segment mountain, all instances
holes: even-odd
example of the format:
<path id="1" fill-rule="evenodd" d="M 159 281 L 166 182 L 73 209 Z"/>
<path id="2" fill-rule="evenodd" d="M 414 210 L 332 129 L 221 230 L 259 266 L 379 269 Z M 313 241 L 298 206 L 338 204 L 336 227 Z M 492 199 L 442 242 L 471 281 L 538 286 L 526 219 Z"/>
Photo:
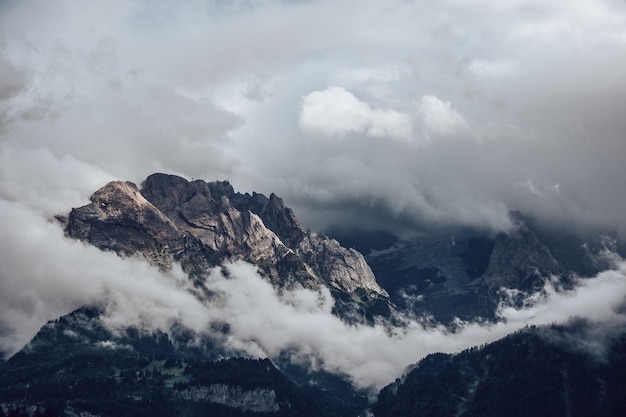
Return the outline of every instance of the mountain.
<path id="1" fill-rule="evenodd" d="M 618 332 L 609 340 L 606 352 L 581 349 L 582 342 L 590 336 L 584 334 L 598 324 L 580 321 L 566 326 L 532 327 L 480 348 L 472 348 L 455 355 L 438 353 L 428 356 L 418 363 L 405 375 L 382 390 L 373 408 L 376 417 L 435 416 L 481 417 L 496 416 L 626 416 L 626 378 L 623 372 L 626 365 L 626 333 Z"/>
<path id="2" fill-rule="evenodd" d="M 101 300 L 46 323 L 26 346 L 0 365 L 0 416 L 12 410 L 14 415 L 45 409 L 49 415 L 84 416 L 331 416 L 354 417 L 374 413 L 378 416 L 601 415 L 624 415 L 626 383 L 622 370 L 625 364 L 626 338 L 620 327 L 582 321 L 564 326 L 529 328 L 491 344 L 455 354 L 433 354 L 407 369 L 406 375 L 376 394 L 373 390 L 360 389 L 336 367 L 326 367 L 316 350 L 324 347 L 281 345 L 278 353 L 267 355 L 258 342 L 253 353 L 233 341 L 229 320 L 210 320 L 202 332 L 191 331 L 176 320 L 160 331 L 148 325 L 111 323 L 108 309 L 115 304 Z M 504 302 L 514 306 L 550 283 L 558 288 L 572 288 L 578 280 L 612 267 L 612 256 L 621 248 L 616 238 L 604 232 L 582 236 L 540 224 L 518 212 L 510 213 L 515 227 L 508 232 L 491 235 L 468 230 L 454 235 L 431 234 L 403 240 L 387 233 L 332 233 L 338 241 L 304 227 L 277 195 L 237 193 L 228 182 L 189 181 L 174 175 L 152 174 L 139 187 L 129 182 L 113 181 L 95 192 L 87 205 L 72 209 L 67 216 L 58 216 L 68 237 L 124 258 L 141 258 L 164 272 L 179 266 L 185 272 L 180 290 L 189 291 L 203 307 L 218 308 L 223 300 L 213 292 L 212 281 L 229 282 L 229 262 L 248 262 L 278 296 L 311 289 L 306 294 L 330 293 L 334 302 L 328 323 L 342 323 L 350 343 L 353 329 L 367 333 L 375 349 L 387 349 L 371 338 L 379 334 L 388 342 L 422 328 L 413 320 L 417 315 L 450 327 L 423 328 L 423 332 L 455 332 L 455 318 L 486 323 L 499 320 L 498 309 Z M 579 347 L 600 346 L 583 342 L 600 329 L 609 329 L 600 359 Z M 332 342 L 323 327 L 298 323 L 297 335 L 320 332 L 319 343 Z M 250 306 L 239 303 L 236 308 L 245 311 Z"/>
<path id="3" fill-rule="evenodd" d="M 440 323 L 452 323 L 458 318 L 468 321 L 479 319 L 496 320 L 497 309 L 504 302 L 518 305 L 532 294 L 542 290 L 547 282 L 565 288 L 571 288 L 577 278 L 588 278 L 612 267 L 612 254 L 626 255 L 615 234 L 604 230 L 598 230 L 582 235 L 574 231 L 537 223 L 534 219 L 514 210 L 509 216 L 514 227 L 511 231 L 492 234 L 470 230 L 461 230 L 454 234 L 432 233 L 401 239 L 388 233 L 334 229 L 330 234 L 344 244 L 362 252 L 380 284 L 388 293 L 392 302 L 400 311 L 409 311 L 418 316 L 430 316 Z"/>
<path id="4" fill-rule="evenodd" d="M 140 253 L 153 263 L 166 268 L 174 261 L 182 262 L 185 271 L 195 275 L 226 260 L 241 259 L 270 266 L 267 272 L 276 285 L 300 285 L 312 287 L 324 284 L 349 293 L 361 288 L 385 296 L 385 291 L 378 285 L 371 270 L 359 252 L 343 248 L 338 242 L 305 229 L 290 209 L 285 207 L 281 199 L 272 193 L 269 198 L 261 194 L 237 194 L 228 182 L 205 182 L 201 180 L 189 181 L 177 176 L 154 173 L 146 179 L 140 191 L 133 183 L 117 181 L 110 183 L 92 195 L 90 204 L 71 210 L 66 231 L 70 237 L 87 241 L 100 249 L 111 250 L 126 256 Z M 287 272 L 288 277 L 277 275 L 277 271 Z M 202 262 L 191 265 L 191 258 Z"/>
<path id="5" fill-rule="evenodd" d="M 188 181 L 175 175 L 153 174 L 147 178 L 140 190 L 135 184 L 119 181 L 109 183 L 92 195 L 90 205 L 72 209 L 67 220 L 66 232 L 69 237 L 85 241 L 103 250 L 113 251 L 122 256 L 141 255 L 153 264 L 165 269 L 170 268 L 173 262 L 179 262 L 185 272 L 200 283 L 207 272 L 227 261 L 245 260 L 258 266 L 276 288 L 291 288 L 298 287 L 316 289 L 324 286 L 330 288 L 336 300 L 336 312 L 344 317 L 359 321 L 372 319 L 374 314 L 389 312 L 388 294 L 378 284 L 373 273 L 361 254 L 355 250 L 342 247 L 338 242 L 304 227 L 280 198 L 272 193 L 269 198 L 259 193 L 247 194 L 236 193 L 228 182 Z"/>
<path id="6" fill-rule="evenodd" d="M 294 362 L 288 349 L 272 359 L 258 359 L 226 342 L 229 335 L 228 324 L 213 324 L 201 336 L 175 323 L 167 332 L 134 326 L 110 325 L 105 304 L 86 306 L 46 324 L 28 345 L 0 366 L 0 405 L 10 408 L 47 407 L 58 414 L 116 416 L 198 415 L 257 416 L 356 416 L 368 407 L 367 395 L 350 384 L 346 377 L 308 366 L 302 357 Z M 304 227 L 277 195 L 238 194 L 228 182 L 188 181 L 178 176 L 155 174 L 148 177 L 140 188 L 131 182 L 113 181 L 94 193 L 89 204 L 71 210 L 68 216 L 60 216 L 68 236 L 125 258 L 142 257 L 157 268 L 167 271 L 177 262 L 192 282 L 195 296 L 203 303 L 216 303 L 216 297 L 204 283 L 215 269 L 222 267 L 222 279 L 228 279 L 225 263 L 244 261 L 256 266 L 261 275 L 279 292 L 302 288 L 313 290 L 328 289 L 335 300 L 332 312 L 346 321 L 364 323 L 389 313 L 393 307 L 360 252 L 343 247 L 336 241 Z"/>

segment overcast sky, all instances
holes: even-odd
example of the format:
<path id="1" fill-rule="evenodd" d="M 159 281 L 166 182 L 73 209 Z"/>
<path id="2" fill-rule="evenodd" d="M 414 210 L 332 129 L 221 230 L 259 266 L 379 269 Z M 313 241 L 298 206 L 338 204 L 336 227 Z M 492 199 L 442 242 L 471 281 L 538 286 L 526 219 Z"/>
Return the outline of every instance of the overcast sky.
<path id="1" fill-rule="evenodd" d="M 0 1 L 0 198 L 21 201 L 52 214 L 83 203 L 94 190 L 112 178 L 141 182 L 150 172 L 163 171 L 206 180 L 229 179 L 239 191 L 277 192 L 309 226 L 321 229 L 333 223 L 350 221 L 375 227 L 464 225 L 500 230 L 508 226 L 507 210 L 518 209 L 543 218 L 574 220 L 579 224 L 626 228 L 624 165 L 626 146 L 626 1 L 588 0 L 439 1 L 436 5 L 426 1 L 102 1 Z"/>
<path id="2" fill-rule="evenodd" d="M 238 191 L 276 192 L 308 226 L 321 230 L 336 223 L 405 231 L 429 227 L 468 226 L 492 231 L 509 228 L 508 211 L 515 208 L 552 222 L 615 228 L 626 233 L 626 76 L 626 2 L 615 0 L 561 0 L 321 1 L 66 1 L 0 0 L 0 238 L 1 286 L 0 350 L 13 353 L 46 321 L 116 288 L 126 295 L 134 292 L 93 265 L 107 265 L 117 274 L 147 274 L 145 265 L 128 265 L 64 239 L 58 226 L 45 220 L 86 203 L 93 192 L 113 178 L 140 182 L 156 170 L 207 180 L 229 179 Z M 180 303 L 191 317 L 196 306 L 180 293 Z"/>

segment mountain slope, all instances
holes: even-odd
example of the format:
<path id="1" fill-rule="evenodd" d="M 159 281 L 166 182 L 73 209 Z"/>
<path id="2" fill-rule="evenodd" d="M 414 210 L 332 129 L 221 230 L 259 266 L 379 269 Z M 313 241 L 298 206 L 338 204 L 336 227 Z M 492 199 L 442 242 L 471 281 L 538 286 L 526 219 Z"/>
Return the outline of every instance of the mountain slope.
<path id="1" fill-rule="evenodd" d="M 183 331 L 170 335 L 158 331 L 149 333 L 133 327 L 110 329 L 104 321 L 104 312 L 96 307 L 85 307 L 46 324 L 26 347 L 0 366 L 0 404 L 12 408 L 34 406 L 47 407 L 67 415 L 87 414 L 105 416 L 199 416 L 203 415 L 254 416 L 355 416 L 367 406 L 367 399 L 339 378 L 325 377 L 326 385 L 322 387 L 308 383 L 313 374 L 300 373 L 301 378 L 288 377 L 269 360 L 236 358 L 236 352 L 226 352 L 216 341 L 206 337 L 199 341 Z"/>
<path id="2" fill-rule="evenodd" d="M 95 306 L 82 308 L 45 325 L 28 345 L 0 366 L 0 403 L 12 408 L 33 406 L 50 407 L 59 413 L 112 416 L 123 415 L 198 415 L 355 416 L 367 407 L 367 400 L 346 378 L 308 367 L 301 357 L 292 360 L 289 346 L 274 356 L 283 372 L 267 359 L 262 360 L 228 340 L 231 336 L 228 323 L 211 319 L 201 331 L 190 331 L 174 316 L 167 326 L 155 328 L 139 319 L 133 326 L 111 320 L 109 308 L 115 308 L 116 301 L 107 299 Z M 67 236 L 124 257 L 142 257 L 159 269 L 168 272 L 178 262 L 189 281 L 175 291 L 189 291 L 202 304 L 211 308 L 223 301 L 211 286 L 214 280 L 230 280 L 227 263 L 245 261 L 254 265 L 263 278 L 273 286 L 277 297 L 301 289 L 329 291 L 334 298 L 333 313 L 350 322 L 373 321 L 377 314 L 387 315 L 391 307 L 386 293 L 377 283 L 371 270 L 359 252 L 341 247 L 338 242 L 305 229 L 279 197 L 236 193 L 228 182 L 189 181 L 176 176 L 155 173 L 147 178 L 141 189 L 129 182 L 115 181 L 106 185 L 92 195 L 90 204 L 74 209 L 64 221 Z M 260 348 L 257 356 L 266 357 Z"/>
<path id="3" fill-rule="evenodd" d="M 514 304 L 543 289 L 547 281 L 562 287 L 571 288 L 578 278 L 593 277 L 602 271 L 613 267 L 614 254 L 620 252 L 619 241 L 615 235 L 603 230 L 597 230 L 582 236 L 571 230 L 557 229 L 549 225 L 539 224 L 529 217 L 515 211 L 510 213 L 515 229 L 493 235 L 473 230 L 457 231 L 457 235 L 443 234 L 425 234 L 409 239 L 400 239 L 390 234 L 335 230 L 333 234 L 343 243 L 362 251 L 382 287 L 386 289 L 395 306 L 404 311 L 410 311 L 418 315 L 431 316 L 440 323 L 452 323 L 457 318 L 472 320 L 477 318 L 496 319 L 497 309 L 503 301 Z"/>
<path id="4" fill-rule="evenodd" d="M 626 378 L 623 373 L 626 362 L 626 335 L 622 334 L 609 342 L 606 356 L 598 358 L 598 352 L 585 352 L 561 341 L 579 339 L 594 323 L 579 322 L 568 326 L 557 326 L 527 329 L 481 348 L 472 348 L 456 355 L 434 354 L 425 358 L 417 364 L 402 378 L 382 390 L 374 407 L 376 417 L 456 416 L 460 417 L 489 416 L 615 416 L 626 415 Z"/>
<path id="5" fill-rule="evenodd" d="M 46 324 L 29 344 L 0 366 L 0 405 L 12 407 L 46 407 L 67 415 L 196 415 L 357 416 L 369 407 L 365 392 L 355 388 L 348 379 L 367 387 L 357 375 L 385 369 L 392 363 L 393 373 L 385 375 L 384 384 L 409 362 L 405 342 L 451 330 L 421 325 L 414 317 L 415 312 L 445 324 L 457 317 L 499 319 L 494 315 L 504 289 L 522 300 L 549 280 L 566 287 L 574 284 L 576 276 L 590 275 L 612 264 L 600 256 L 605 248 L 613 250 L 611 239 L 587 245 L 582 240 L 547 232 L 519 213 L 512 213 L 519 223 L 516 230 L 495 236 L 426 237 L 404 242 L 385 235 L 371 235 L 376 248 L 366 255 L 384 286 L 380 287 L 361 253 L 304 227 L 276 195 L 237 194 L 227 182 L 188 181 L 173 175 L 155 174 L 147 178 L 141 189 L 129 182 L 113 181 L 93 194 L 90 204 L 74 209 L 64 221 L 67 236 L 121 256 L 143 258 L 156 267 L 139 272 L 167 284 L 159 291 L 165 296 L 140 305 L 152 281 L 121 295 L 106 287 L 100 301 Z M 589 327 L 586 323 L 557 329 L 530 329 L 480 349 L 474 348 L 457 355 L 433 354 L 419 363 L 402 379 L 381 391 L 375 410 L 378 415 L 444 415 L 465 416 L 503 414 L 507 404 L 515 408 L 506 415 L 553 413 L 606 415 L 623 410 L 624 378 L 612 369 L 624 366 L 624 337 L 612 339 L 606 363 L 591 360 L 584 354 L 548 340 L 545 332 L 560 332 L 571 339 Z M 160 310 L 160 306 L 183 294 L 171 308 Z M 199 305 L 181 316 L 181 311 L 196 301 Z M 463 331 L 461 323 L 444 337 Z"/>

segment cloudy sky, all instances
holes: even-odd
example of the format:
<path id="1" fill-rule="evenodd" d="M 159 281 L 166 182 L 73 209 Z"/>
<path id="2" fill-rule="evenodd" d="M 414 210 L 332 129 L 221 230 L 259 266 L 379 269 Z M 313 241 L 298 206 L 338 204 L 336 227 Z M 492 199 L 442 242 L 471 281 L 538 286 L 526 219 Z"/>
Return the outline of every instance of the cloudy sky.
<path id="1" fill-rule="evenodd" d="M 120 274 L 150 275 L 143 265 L 127 265 L 64 240 L 58 226 L 47 222 L 50 217 L 86 203 L 90 194 L 113 178 L 140 182 L 156 170 L 207 180 L 229 179 L 238 191 L 276 192 L 307 225 L 321 230 L 336 223 L 400 231 L 456 226 L 505 231 L 509 226 L 507 211 L 516 208 L 551 222 L 615 228 L 626 234 L 626 167 L 626 1 L 616 0 L 512 0 L 370 1 L 358 0 L 264 1 L 158 1 L 0 0 L 0 259 L 2 263 L 0 349 L 9 353 L 28 340 L 41 323 L 123 284 L 85 268 L 97 260 Z M 91 275 L 91 284 L 80 280 Z"/>
<path id="2" fill-rule="evenodd" d="M 515 0 L 504 3 L 490 0 L 428 2 L 424 1 L 109 1 L 96 4 L 79 1 L 5 1 L 0 2 L 0 199 L 22 202 L 51 214 L 83 203 L 92 191 L 113 177 L 138 182 L 154 171 L 178 173 L 188 178 L 229 179 L 239 191 L 277 192 L 308 225 L 320 229 L 347 221 L 383 228 L 458 225 L 500 230 L 508 226 L 507 210 L 520 209 L 543 218 L 626 229 L 624 163 L 626 152 L 626 2 L 615 0 Z"/>

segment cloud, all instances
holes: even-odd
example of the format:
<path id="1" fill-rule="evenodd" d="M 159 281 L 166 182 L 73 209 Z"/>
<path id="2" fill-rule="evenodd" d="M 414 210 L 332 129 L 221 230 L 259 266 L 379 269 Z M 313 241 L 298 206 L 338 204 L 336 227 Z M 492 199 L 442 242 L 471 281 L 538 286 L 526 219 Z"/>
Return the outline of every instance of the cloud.
<path id="1" fill-rule="evenodd" d="M 0 18 L 0 141 L 18 152 L 43 149 L 59 160 L 75 160 L 118 178 L 138 182 L 154 171 L 168 171 L 188 177 L 231 180 L 241 190 L 279 193 L 310 226 L 322 228 L 334 223 L 377 218 L 380 228 L 412 230 L 441 226 L 507 229 L 506 212 L 515 208 L 549 221 L 625 229 L 623 171 L 620 157 L 625 151 L 621 133 L 626 127 L 619 111 L 626 103 L 626 84 L 620 75 L 626 66 L 625 6 L 621 2 L 578 0 L 566 6 L 555 1 L 520 0 L 505 6 L 486 0 L 470 5 L 445 0 L 435 6 L 422 2 L 272 2 L 238 3 L 111 2 L 88 8 L 74 0 L 64 0 L 52 6 L 33 1 L 6 3 Z M 530 178 L 533 184 L 560 184 L 560 193 L 529 194 L 529 187 L 519 187 Z M 53 181 L 55 172 L 48 169 L 40 174 Z M 336 168 L 337 160 L 345 161 L 345 169 Z M 75 189 L 65 177 L 57 181 Z M 37 168 L 37 160 L 23 163 Z M 319 173 L 329 168 L 334 175 Z"/>
<path id="2" fill-rule="evenodd" d="M 379 388 L 399 377 L 407 366 L 434 352 L 457 352 L 469 347 L 491 342 L 527 325 L 563 323 L 575 317 L 622 326 L 602 326 L 604 339 L 599 338 L 599 330 L 589 335 L 596 339 L 578 345 L 602 349 L 601 340 L 610 340 L 612 334 L 623 330 L 626 319 L 621 309 L 626 295 L 626 263 L 618 264 L 618 269 L 606 271 L 594 278 L 583 280 L 573 291 L 557 292 L 549 285 L 544 293 L 529 300 L 525 308 L 518 310 L 503 305 L 500 311 L 501 322 L 496 324 L 460 322 L 455 332 L 406 319 L 404 327 L 389 327 L 385 325 L 350 325 L 331 314 L 332 298 L 327 290 L 320 291 L 300 290 L 277 293 L 252 265 L 242 262 L 226 265 L 229 272 L 225 277 L 218 268 L 207 278 L 205 284 L 216 296 L 208 301 L 195 297 L 192 283 L 177 266 L 167 273 L 161 272 L 140 259 L 126 259 L 64 237 L 59 226 L 19 204 L 2 201 L 0 207 L 8 220 L 4 232 L 9 239 L 2 239 L 0 257 L 3 267 L 3 290 L 0 294 L 0 349 L 9 354 L 21 348 L 48 319 L 55 318 L 85 304 L 104 303 L 107 309 L 105 321 L 112 329 L 133 325 L 149 331 L 157 328 L 168 332 L 173 325 L 186 327 L 200 335 L 211 333 L 211 323 L 228 323 L 227 346 L 255 357 L 276 357 L 287 350 L 296 358 L 307 358 L 326 370 L 348 375 L 358 386 Z"/>
<path id="3" fill-rule="evenodd" d="M 321 91 L 316 91 L 308 94 L 302 98 L 302 106 L 300 116 L 300 126 L 309 133 L 340 137 L 350 133 L 363 133 L 369 136 L 408 140 L 411 134 L 412 124 L 410 116 L 390 109 L 372 109 L 368 104 L 358 100 L 353 94 L 340 87 L 331 87 Z"/>
<path id="4" fill-rule="evenodd" d="M 516 70 L 515 64 L 509 61 L 493 61 L 477 58 L 471 61 L 469 65 L 469 70 L 476 75 L 480 77 L 491 77 L 498 78 L 515 75 L 514 74 Z"/>
<path id="5" fill-rule="evenodd" d="M 420 103 L 420 111 L 427 137 L 433 135 L 442 136 L 446 136 L 454 134 L 463 134 L 471 137 L 470 127 L 465 119 L 461 114 L 451 107 L 450 102 L 444 102 L 434 96 L 422 96 Z"/>
<path id="6" fill-rule="evenodd" d="M 3 238 L 0 242 L 0 260 L 3 266 L 2 275 L 2 291 L 0 295 L 0 352 L 11 354 L 25 345 L 45 322 L 87 304 L 111 303 L 112 322 L 134 323 L 152 328 L 168 329 L 176 320 L 181 321 L 190 329 L 199 331 L 205 328 L 204 307 L 184 288 L 189 279 L 178 268 L 169 273 L 162 273 L 148 265 L 145 261 L 137 259 L 123 259 L 110 252 L 103 252 L 94 247 L 66 238 L 59 224 L 45 219 L 42 215 L 19 203 L 0 200 L 0 209 L 3 214 Z"/>
<path id="7" fill-rule="evenodd" d="M 57 158 L 48 148 L 22 149 L 6 144 L 0 144 L 0 202 L 12 202 L 24 206 L 25 210 L 33 210 L 48 218 L 68 212 L 68 208 L 82 205 L 94 191 L 99 188 L 105 183 L 115 179 L 113 175 L 96 166 L 81 161 L 68 154 Z"/>
<path id="8" fill-rule="evenodd" d="M 522 310 L 503 308 L 500 312 L 503 321 L 497 324 L 461 323 L 457 331 L 451 333 L 442 327 L 428 328 L 417 322 L 409 322 L 405 328 L 390 328 L 383 326 L 347 325 L 330 314 L 330 295 L 319 296 L 304 290 L 295 296 L 301 299 L 293 304 L 278 297 L 268 284 L 257 276 L 249 265 L 235 264 L 230 267 L 233 278 L 228 280 L 219 279 L 214 282 L 215 288 L 227 296 L 219 314 L 227 318 L 231 331 L 230 337 L 238 341 L 236 347 L 247 348 L 252 353 L 276 356 L 282 349 L 299 349 L 301 354 L 320 358 L 323 365 L 327 370 L 346 373 L 361 387 L 381 387 L 399 376 L 408 365 L 433 352 L 457 352 L 469 347 L 491 342 L 528 325 L 543 325 L 568 322 L 573 316 L 603 323 L 622 323 L 619 327 L 604 326 L 607 335 L 622 332 L 626 329 L 626 316 L 619 313 L 619 307 L 623 306 L 626 293 L 626 265 L 622 264 L 618 270 L 602 272 L 598 277 L 581 282 L 579 287 L 570 292 L 558 293 L 548 286 L 546 294 L 539 300 L 535 300 Z M 578 342 L 599 348 L 603 345 L 597 339 Z M 241 310 L 240 305 L 248 305 L 249 309 Z M 593 333 L 589 336 L 597 337 L 600 332 Z"/>

